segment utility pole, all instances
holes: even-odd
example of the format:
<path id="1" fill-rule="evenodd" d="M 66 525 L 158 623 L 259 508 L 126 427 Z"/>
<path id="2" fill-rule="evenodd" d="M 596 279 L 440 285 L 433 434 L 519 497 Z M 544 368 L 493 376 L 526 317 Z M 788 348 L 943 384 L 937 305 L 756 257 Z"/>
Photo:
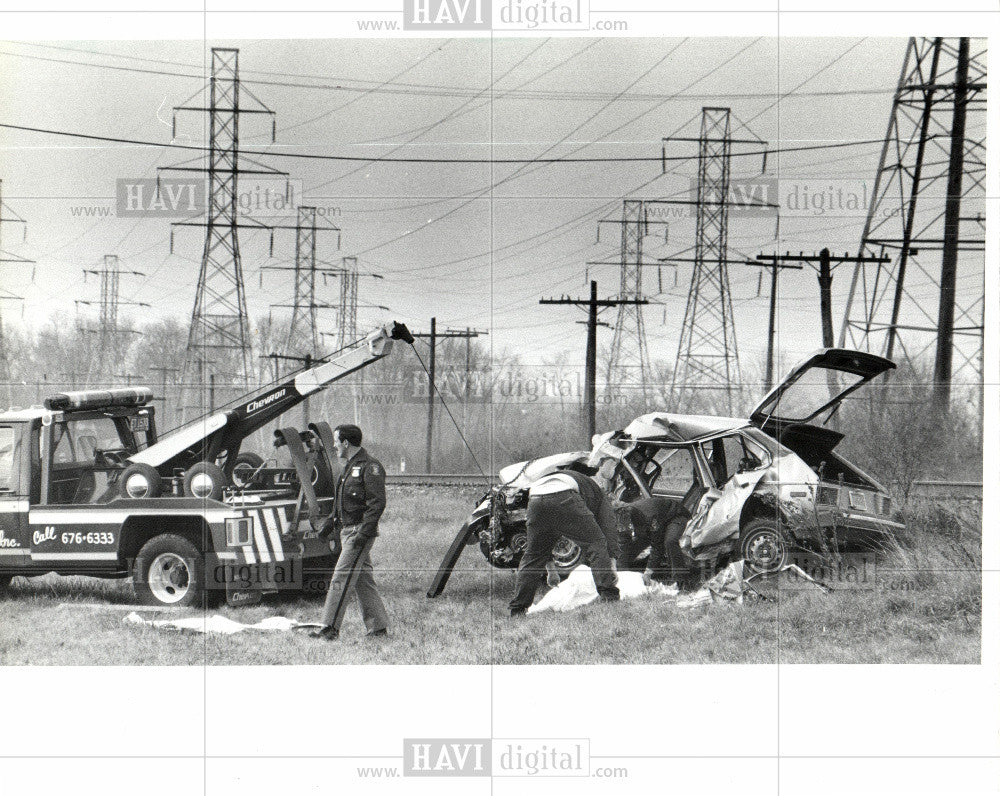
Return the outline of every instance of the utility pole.
<path id="1" fill-rule="evenodd" d="M 962 37 L 959 42 L 953 97 L 953 113 L 945 211 L 943 225 L 943 244 L 938 317 L 938 329 L 934 371 L 934 403 L 939 410 L 945 411 L 949 408 L 952 376 L 956 281 L 957 275 L 962 182 L 963 178 L 969 67 L 969 39 Z"/>
<path id="2" fill-rule="evenodd" d="M 596 354 L 597 350 L 596 333 L 597 325 L 610 326 L 609 324 L 599 322 L 598 318 L 601 310 L 613 307 L 619 307 L 625 302 L 635 305 L 644 305 L 649 303 L 648 299 L 639 297 L 625 298 L 598 299 L 597 282 L 591 279 L 590 286 L 590 295 L 588 299 L 564 297 L 557 299 L 542 299 L 538 302 L 543 305 L 566 305 L 581 306 L 587 308 L 587 344 L 586 351 L 584 411 L 588 445 L 596 432 Z"/>
<path id="3" fill-rule="evenodd" d="M 820 290 L 820 304 L 822 343 L 823 347 L 834 347 L 834 336 L 832 316 L 832 286 L 833 272 L 836 267 L 845 263 L 868 265 L 885 265 L 891 262 L 891 257 L 883 253 L 876 255 L 851 255 L 847 253 L 840 255 L 833 255 L 827 247 L 818 252 L 808 256 L 801 252 L 796 255 L 787 252 L 783 255 L 773 254 L 759 254 L 756 259 L 769 267 L 793 267 L 778 265 L 782 263 L 800 263 L 810 265 L 816 269 Z M 753 265 L 757 263 L 747 263 Z"/>
<path id="4" fill-rule="evenodd" d="M 206 220 L 175 222 L 175 226 L 205 227 L 206 234 L 184 362 L 185 382 L 209 360 L 209 353 L 217 357 L 230 382 L 245 389 L 250 385 L 251 351 L 243 273 L 238 238 L 239 228 L 270 229 L 252 218 L 242 223 L 238 203 L 238 181 L 241 174 L 287 177 L 287 173 L 252 162 L 253 168 L 242 168 L 239 163 L 239 122 L 242 114 L 261 114 L 272 116 L 272 142 L 275 138 L 274 114 L 239 82 L 239 49 L 213 48 L 208 105 L 174 107 L 174 127 L 176 132 L 176 114 L 181 111 L 208 113 L 210 144 L 207 168 L 181 165 L 161 167 L 160 171 L 208 173 Z M 182 399 L 182 413 L 204 410 L 204 380 L 197 384 L 197 397 L 190 395 Z"/>
<path id="5" fill-rule="evenodd" d="M 986 109 L 987 68 L 985 46 L 974 52 L 970 38 L 910 38 L 894 97 L 859 250 L 862 255 L 890 253 L 889 263 L 860 261 L 854 269 L 840 333 L 840 345 L 873 351 L 908 364 L 919 378 L 927 356 L 934 350 L 934 403 L 943 408 L 949 404 L 951 382 L 968 367 L 983 382 L 983 338 L 985 298 L 980 289 L 985 275 L 983 221 L 985 213 L 986 142 L 985 123 Z M 913 276 L 938 290 L 937 317 L 929 301 L 914 291 Z M 964 282 L 981 286 L 963 297 L 955 287 Z M 939 273 L 933 261 L 939 251 L 941 262 Z"/>
<path id="6" fill-rule="evenodd" d="M 748 262 L 747 265 L 764 267 L 769 269 L 771 273 L 771 281 L 769 301 L 769 315 L 765 373 L 765 395 L 772 390 L 774 383 L 774 370 L 777 300 L 779 271 L 785 269 L 802 270 L 803 265 L 795 265 L 781 264 L 781 257 L 777 255 L 758 255 L 759 263 Z"/>
<path id="7" fill-rule="evenodd" d="M 467 343 L 466 370 L 466 389 L 468 385 L 469 345 L 471 339 L 488 333 L 483 331 L 473 329 L 457 330 L 448 329 L 443 332 L 437 332 L 436 317 L 432 317 L 430 323 L 430 331 L 426 333 L 412 333 L 413 338 L 423 338 L 428 340 L 430 349 L 428 372 L 429 380 L 427 402 L 427 423 L 425 453 L 425 472 L 429 473 L 433 472 L 433 448 L 434 404 L 436 390 L 436 347 L 438 339 L 465 339 Z"/>

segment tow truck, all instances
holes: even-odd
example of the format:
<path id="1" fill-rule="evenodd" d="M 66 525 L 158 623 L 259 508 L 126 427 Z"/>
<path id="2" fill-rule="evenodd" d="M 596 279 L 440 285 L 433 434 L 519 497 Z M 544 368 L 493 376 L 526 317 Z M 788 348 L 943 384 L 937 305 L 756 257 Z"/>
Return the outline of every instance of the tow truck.
<path id="1" fill-rule="evenodd" d="M 246 439 L 332 383 L 389 355 L 394 341 L 414 342 L 404 324 L 390 323 L 317 364 L 158 437 L 151 389 L 135 388 L 65 392 L 46 397 L 43 405 L 0 412 L 0 589 L 15 575 L 34 576 L 49 573 L 132 579 L 139 602 L 155 606 L 199 606 L 224 596 L 230 605 L 259 602 L 264 594 L 286 588 L 301 588 L 314 574 L 328 572 L 334 562 L 322 522 L 331 513 L 336 465 L 331 428 L 326 422 L 311 423 L 305 431 L 283 426 L 274 431 L 274 446 L 288 450 L 291 468 L 240 449 Z"/>

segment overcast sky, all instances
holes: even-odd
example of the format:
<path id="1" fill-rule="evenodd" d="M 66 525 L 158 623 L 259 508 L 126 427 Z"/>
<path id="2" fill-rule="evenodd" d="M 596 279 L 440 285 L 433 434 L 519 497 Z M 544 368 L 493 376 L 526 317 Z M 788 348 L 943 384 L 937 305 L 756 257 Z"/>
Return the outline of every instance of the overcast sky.
<path id="1" fill-rule="evenodd" d="M 772 148 L 883 139 L 906 46 L 906 39 L 550 39 L 70 42 L 0 43 L 0 114 L 7 123 L 169 143 L 173 107 L 190 99 L 204 85 L 207 47 L 238 46 L 244 86 L 277 114 L 277 145 L 265 116 L 241 118 L 242 147 L 334 155 L 389 155 L 428 158 L 659 157 L 664 135 L 697 136 L 700 111 L 704 105 L 731 107 L 735 136 L 763 138 Z M 489 328 L 495 349 L 516 351 L 532 362 L 565 349 L 582 360 L 584 334 L 578 310 L 538 306 L 541 296 L 585 294 L 585 261 L 618 259 L 619 233 L 606 225 L 597 240 L 597 219 L 620 217 L 622 198 L 689 198 L 695 161 L 651 162 L 529 165 L 354 163 L 264 157 L 256 159 L 289 172 L 306 203 L 325 207 L 343 232 L 340 251 L 332 234 L 318 244 L 321 260 L 357 254 L 363 270 L 381 273 L 385 280 L 362 279 L 361 302 L 390 307 L 390 313 L 361 308 L 362 326 L 390 317 L 424 329 L 433 314 L 443 326 Z M 73 299 L 98 299 L 98 281 L 81 273 L 109 252 L 119 255 L 122 268 L 146 273 L 122 280 L 122 299 L 151 303 L 153 314 L 190 317 L 203 238 L 201 229 L 178 230 L 171 255 L 169 220 L 84 216 L 81 207 L 114 207 L 115 178 L 155 177 L 157 167 L 189 161 L 192 153 L 52 137 L 0 129 L 4 201 L 29 221 L 26 241 L 16 227 L 4 225 L 3 249 L 38 260 L 33 285 L 30 266 L 6 267 L 2 286 L 25 297 L 23 318 L 11 304 L 3 307 L 7 323 L 38 322 L 54 311 L 73 312 Z M 729 242 L 733 256 L 785 249 L 857 251 L 865 209 L 808 215 L 785 210 L 778 226 L 773 215 L 731 216 Z M 869 145 L 770 156 L 768 173 L 813 192 L 828 184 L 859 195 L 871 192 L 881 146 Z M 287 264 L 294 256 L 294 232 L 276 232 L 274 257 L 269 257 L 267 234 L 241 233 L 240 242 L 251 317 L 293 297 L 288 273 L 259 271 L 262 265 Z M 820 346 L 817 278 L 809 269 L 783 274 L 779 346 L 787 361 Z M 758 296 L 758 269 L 734 265 L 730 277 L 742 360 L 759 362 L 766 343 L 767 284 Z M 691 265 L 663 273 L 665 293 L 645 312 L 652 356 L 673 363 Z M 694 243 L 694 222 L 676 218 L 666 240 L 657 229 L 645 243 L 648 260 L 685 250 Z M 178 143 L 203 143 L 204 116 L 189 112 L 178 117 Z M 844 266 L 834 276 L 834 317 L 838 331 L 851 272 Z M 590 268 L 603 296 L 619 290 L 616 266 Z M 733 177 L 759 175 L 761 158 L 734 158 Z M 696 143 L 668 143 L 668 158 L 695 154 Z M 959 282 L 960 295 L 981 293 L 981 276 Z M 912 292 L 934 302 L 934 286 L 915 282 Z M 655 269 L 645 275 L 647 293 L 659 290 Z M 333 282 L 317 298 L 336 302 Z M 261 221 L 295 222 L 288 216 Z"/>

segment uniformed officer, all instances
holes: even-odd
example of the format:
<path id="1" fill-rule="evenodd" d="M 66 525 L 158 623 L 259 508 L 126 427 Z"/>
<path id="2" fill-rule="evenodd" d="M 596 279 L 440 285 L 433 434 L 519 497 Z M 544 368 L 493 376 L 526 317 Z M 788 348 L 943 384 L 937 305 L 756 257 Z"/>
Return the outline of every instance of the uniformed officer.
<path id="1" fill-rule="evenodd" d="M 384 467 L 361 446 L 362 432 L 356 425 L 341 425 L 334 429 L 333 440 L 338 456 L 343 462 L 343 468 L 336 485 L 334 503 L 334 525 L 340 536 L 341 550 L 330 584 L 321 619 L 322 628 L 310 635 L 332 641 L 338 637 L 346 606 L 352 592 L 356 593 L 364 622 L 369 636 L 383 636 L 387 634 L 388 615 L 375 583 L 370 553 L 378 532 L 378 523 L 386 505 Z"/>
<path id="2" fill-rule="evenodd" d="M 515 593 L 509 605 L 511 616 L 523 614 L 532 603 L 536 590 L 545 578 L 545 566 L 560 538 L 564 536 L 582 546 L 585 561 L 591 568 L 600 599 L 610 601 L 618 601 L 617 577 L 612 559 L 619 555 L 617 525 L 609 500 L 594 480 L 575 471 L 564 470 L 538 479 L 529 488 L 526 525 L 527 529 L 527 543 L 515 577 Z"/>

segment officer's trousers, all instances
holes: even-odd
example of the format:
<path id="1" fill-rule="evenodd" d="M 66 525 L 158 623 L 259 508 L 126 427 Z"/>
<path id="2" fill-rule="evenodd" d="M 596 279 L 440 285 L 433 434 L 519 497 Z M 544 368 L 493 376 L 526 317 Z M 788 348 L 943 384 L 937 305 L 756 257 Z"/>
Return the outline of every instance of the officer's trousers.
<path id="1" fill-rule="evenodd" d="M 322 625 L 333 627 L 339 631 L 352 592 L 356 594 L 365 625 L 369 633 L 386 630 L 389 620 L 388 615 L 375 583 L 370 555 L 375 538 L 359 536 L 358 531 L 360 526 L 352 526 L 343 529 L 340 536 L 342 549 L 332 576 L 321 619 Z"/>

